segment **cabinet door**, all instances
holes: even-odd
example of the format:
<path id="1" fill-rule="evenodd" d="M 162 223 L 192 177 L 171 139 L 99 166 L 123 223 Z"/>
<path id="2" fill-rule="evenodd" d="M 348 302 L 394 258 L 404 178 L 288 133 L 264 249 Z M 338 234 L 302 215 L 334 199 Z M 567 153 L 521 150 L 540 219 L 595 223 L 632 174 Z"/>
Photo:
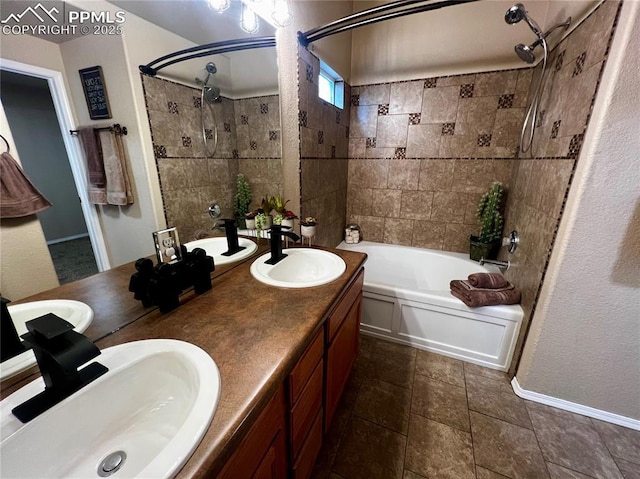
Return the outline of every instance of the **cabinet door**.
<path id="1" fill-rule="evenodd" d="M 281 479 L 287 476 L 287 458 L 285 404 L 284 388 L 282 386 L 264 409 L 224 467 L 218 478 L 231 479 L 248 479 L 252 478 L 269 479 Z"/>
<path id="2" fill-rule="evenodd" d="M 327 356 L 327 368 L 326 387 L 325 410 L 326 414 L 324 428 L 325 434 L 328 430 L 357 355 L 361 302 L 361 292 L 347 314 L 328 349 Z"/>

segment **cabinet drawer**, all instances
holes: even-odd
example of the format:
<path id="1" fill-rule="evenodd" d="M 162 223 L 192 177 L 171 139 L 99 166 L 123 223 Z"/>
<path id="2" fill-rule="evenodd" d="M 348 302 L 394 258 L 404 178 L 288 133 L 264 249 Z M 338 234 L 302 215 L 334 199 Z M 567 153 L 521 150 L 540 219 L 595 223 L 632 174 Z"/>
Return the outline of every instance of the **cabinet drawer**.
<path id="1" fill-rule="evenodd" d="M 303 444 L 304 440 L 308 433 L 318 412 L 321 408 L 322 402 L 323 366 L 322 359 L 317 365 L 310 379 L 301 394 L 299 400 L 292 409 L 290 414 L 291 440 L 291 448 L 292 458 L 295 459 L 299 453 Z"/>
<path id="2" fill-rule="evenodd" d="M 311 343 L 307 348 L 289 376 L 289 383 L 290 405 L 295 404 L 299 397 L 309 378 L 314 371 L 318 362 L 322 358 L 323 352 L 322 328 L 320 329 Z"/>
<path id="3" fill-rule="evenodd" d="M 308 479 L 313 471 L 313 468 L 319 452 L 322 446 L 322 410 L 320 410 L 315 419 L 311 428 L 311 430 L 305 441 L 298 458 L 293 468 L 293 479 Z"/>
<path id="4" fill-rule="evenodd" d="M 328 319 L 328 339 L 329 343 L 333 340 L 335 336 L 351 307 L 362 292 L 364 277 L 364 269 L 362 269 L 353 283 L 347 291 Z"/>

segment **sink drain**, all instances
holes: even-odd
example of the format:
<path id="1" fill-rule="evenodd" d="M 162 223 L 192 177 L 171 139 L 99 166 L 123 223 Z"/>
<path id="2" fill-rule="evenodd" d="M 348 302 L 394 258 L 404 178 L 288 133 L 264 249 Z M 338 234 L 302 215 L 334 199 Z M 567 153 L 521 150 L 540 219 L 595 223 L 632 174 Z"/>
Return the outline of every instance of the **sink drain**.
<path id="1" fill-rule="evenodd" d="M 115 473 L 121 468 L 125 461 L 127 457 L 126 453 L 123 451 L 117 451 L 108 455 L 100 464 L 97 472 L 100 477 L 106 477 L 110 476 Z"/>

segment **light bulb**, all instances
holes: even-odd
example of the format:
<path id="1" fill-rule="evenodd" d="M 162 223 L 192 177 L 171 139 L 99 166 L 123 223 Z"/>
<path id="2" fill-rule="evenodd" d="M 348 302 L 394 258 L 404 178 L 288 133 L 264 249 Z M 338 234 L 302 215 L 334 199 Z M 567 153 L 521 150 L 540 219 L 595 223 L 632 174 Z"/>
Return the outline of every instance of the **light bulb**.
<path id="1" fill-rule="evenodd" d="M 257 16 L 253 10 L 245 4 L 243 3 L 242 7 L 241 22 L 241 29 L 250 34 L 256 33 L 258 30 L 259 24 Z"/>
<path id="2" fill-rule="evenodd" d="M 274 5 L 274 9 L 272 17 L 278 26 L 283 27 L 288 26 L 292 21 L 292 16 L 289 10 L 286 0 L 275 0 Z"/>
<path id="3" fill-rule="evenodd" d="M 215 11 L 219 13 L 221 13 L 228 9 L 230 6 L 230 0 L 207 0 L 208 7 Z"/>

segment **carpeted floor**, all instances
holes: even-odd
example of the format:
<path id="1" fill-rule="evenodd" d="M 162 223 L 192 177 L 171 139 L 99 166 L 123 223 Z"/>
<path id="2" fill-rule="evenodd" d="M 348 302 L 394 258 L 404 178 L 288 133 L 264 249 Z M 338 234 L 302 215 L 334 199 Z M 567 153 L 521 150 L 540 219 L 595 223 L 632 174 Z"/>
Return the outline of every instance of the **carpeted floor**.
<path id="1" fill-rule="evenodd" d="M 98 273 L 95 257 L 91 246 L 89 236 L 77 239 L 50 245 L 49 249 L 59 281 L 61 285 L 87 277 L 92 275 Z"/>

